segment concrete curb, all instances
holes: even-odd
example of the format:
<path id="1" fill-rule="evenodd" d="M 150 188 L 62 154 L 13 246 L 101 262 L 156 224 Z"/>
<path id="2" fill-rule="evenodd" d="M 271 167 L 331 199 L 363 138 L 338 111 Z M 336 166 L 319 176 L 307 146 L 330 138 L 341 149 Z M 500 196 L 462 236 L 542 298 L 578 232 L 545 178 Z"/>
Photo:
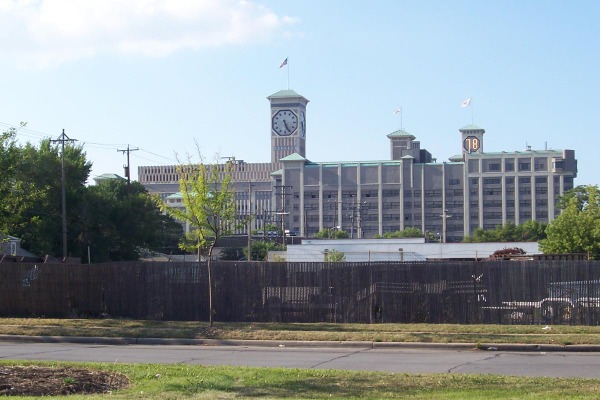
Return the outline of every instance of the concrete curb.
<path id="1" fill-rule="evenodd" d="M 498 351 L 527 352 L 600 352 L 600 345 L 565 345 L 539 344 L 487 344 L 465 343 L 435 343 L 413 342 L 382 342 L 360 341 L 300 341 L 278 340 L 243 340 L 209 339 L 163 338 L 94 337 L 57 336 L 0 335 L 0 341 L 7 341 L 31 343 L 72 343 L 106 345 L 156 345 L 233 346 L 260 347 L 316 348 L 350 348 L 373 349 L 432 349 Z"/>

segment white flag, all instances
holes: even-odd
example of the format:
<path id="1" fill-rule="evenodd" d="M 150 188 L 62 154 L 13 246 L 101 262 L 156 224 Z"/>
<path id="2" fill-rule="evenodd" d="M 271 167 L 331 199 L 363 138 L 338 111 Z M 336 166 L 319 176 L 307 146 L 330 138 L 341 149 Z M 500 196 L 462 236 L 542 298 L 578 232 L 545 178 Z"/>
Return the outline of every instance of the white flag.
<path id="1" fill-rule="evenodd" d="M 286 56 L 286 59 L 282 61 L 280 65 L 279 64 L 279 68 L 281 68 L 287 65 L 288 63 L 288 59 Z"/>
<path id="2" fill-rule="evenodd" d="M 461 103 L 461 107 L 464 108 L 469 106 L 471 101 L 471 98 L 470 98 L 463 100 Z"/>
<path id="3" fill-rule="evenodd" d="M 394 114 L 398 114 L 402 112 L 402 110 L 400 107 L 399 109 L 395 109 L 393 112 Z"/>

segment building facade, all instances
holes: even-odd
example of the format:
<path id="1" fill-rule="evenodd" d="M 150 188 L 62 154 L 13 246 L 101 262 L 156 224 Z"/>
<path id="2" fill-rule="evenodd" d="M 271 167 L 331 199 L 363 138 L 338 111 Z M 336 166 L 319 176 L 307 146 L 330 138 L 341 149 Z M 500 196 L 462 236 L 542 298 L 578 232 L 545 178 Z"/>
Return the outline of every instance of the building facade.
<path id="1" fill-rule="evenodd" d="M 518 224 L 531 220 L 548 223 L 558 215 L 557 199 L 573 187 L 578 165 L 573 150 L 539 150 L 483 152 L 485 129 L 471 124 L 460 129 L 457 144 L 461 144 L 462 152 L 445 162 L 437 162 L 412 134 L 402 130 L 389 133 L 390 160 L 345 162 L 312 162 L 306 158 L 307 125 L 306 120 L 308 99 L 291 90 L 283 90 L 268 97 L 271 113 L 271 163 L 249 163 L 233 160 L 237 203 L 240 219 L 252 214 L 252 229 L 263 229 L 266 224 L 277 224 L 284 231 L 294 232 L 303 237 L 312 237 L 323 228 L 344 229 L 353 238 L 370 238 L 414 226 L 437 236 L 441 242 L 458 242 L 478 228 L 490 229 L 511 222 Z M 139 181 L 151 192 L 166 198 L 179 192 L 177 166 L 143 166 L 138 168 Z"/>

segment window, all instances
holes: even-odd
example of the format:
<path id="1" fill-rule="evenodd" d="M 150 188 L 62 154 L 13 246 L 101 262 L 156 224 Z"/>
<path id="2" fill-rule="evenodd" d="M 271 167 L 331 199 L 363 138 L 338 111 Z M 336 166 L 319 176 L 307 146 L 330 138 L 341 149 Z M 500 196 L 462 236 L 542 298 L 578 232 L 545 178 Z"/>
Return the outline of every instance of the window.
<path id="1" fill-rule="evenodd" d="M 547 177 L 545 176 L 541 176 L 543 177 L 536 177 L 535 179 L 535 183 L 540 183 L 544 184 L 547 183 Z"/>
<path id="2" fill-rule="evenodd" d="M 488 167 L 489 171 L 500 171 L 501 167 L 502 166 L 498 163 L 490 163 Z"/>
<path id="3" fill-rule="evenodd" d="M 510 161 L 512 162 L 507 161 L 505 164 L 505 171 L 514 171 L 514 162 Z"/>
<path id="4" fill-rule="evenodd" d="M 484 194 L 491 195 L 498 195 L 502 194 L 502 190 L 499 188 L 495 188 L 493 189 L 488 189 L 484 190 Z"/>
<path id="5" fill-rule="evenodd" d="M 514 177 L 506 177 L 505 179 L 505 183 L 508 184 L 514 184 Z"/>
<path id="6" fill-rule="evenodd" d="M 519 162 L 519 171 L 530 171 L 531 169 L 531 163 L 529 162 Z"/>
<path id="7" fill-rule="evenodd" d="M 547 191 L 547 187 L 536 187 L 535 192 L 537 194 L 547 194 L 548 190 Z"/>
<path id="8" fill-rule="evenodd" d="M 562 160 L 559 161 L 557 160 L 553 162 L 554 166 L 554 169 L 559 170 L 565 169 L 564 168 L 564 161 Z"/>
<path id="9" fill-rule="evenodd" d="M 532 183 L 531 182 L 531 178 L 529 177 L 520 177 L 519 179 L 519 183 L 524 184 Z"/>
<path id="10" fill-rule="evenodd" d="M 501 178 L 484 178 L 484 184 L 500 184 L 501 182 Z"/>
<path id="11" fill-rule="evenodd" d="M 471 180 L 471 184 L 474 185 L 478 185 L 479 183 L 479 179 L 477 178 L 472 178 Z"/>
<path id="12" fill-rule="evenodd" d="M 460 183 L 460 179 L 450 179 L 449 181 L 449 185 L 459 185 Z"/>

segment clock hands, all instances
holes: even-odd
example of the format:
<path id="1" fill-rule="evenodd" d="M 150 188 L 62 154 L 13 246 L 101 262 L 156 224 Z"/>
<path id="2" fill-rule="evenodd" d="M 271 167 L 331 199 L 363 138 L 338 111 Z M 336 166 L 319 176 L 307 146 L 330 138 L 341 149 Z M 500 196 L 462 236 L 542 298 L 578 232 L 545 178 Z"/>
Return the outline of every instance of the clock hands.
<path id="1" fill-rule="evenodd" d="M 283 121 L 285 128 L 288 132 L 292 132 L 291 131 L 288 126 L 287 123 L 288 122 L 284 119 Z"/>

